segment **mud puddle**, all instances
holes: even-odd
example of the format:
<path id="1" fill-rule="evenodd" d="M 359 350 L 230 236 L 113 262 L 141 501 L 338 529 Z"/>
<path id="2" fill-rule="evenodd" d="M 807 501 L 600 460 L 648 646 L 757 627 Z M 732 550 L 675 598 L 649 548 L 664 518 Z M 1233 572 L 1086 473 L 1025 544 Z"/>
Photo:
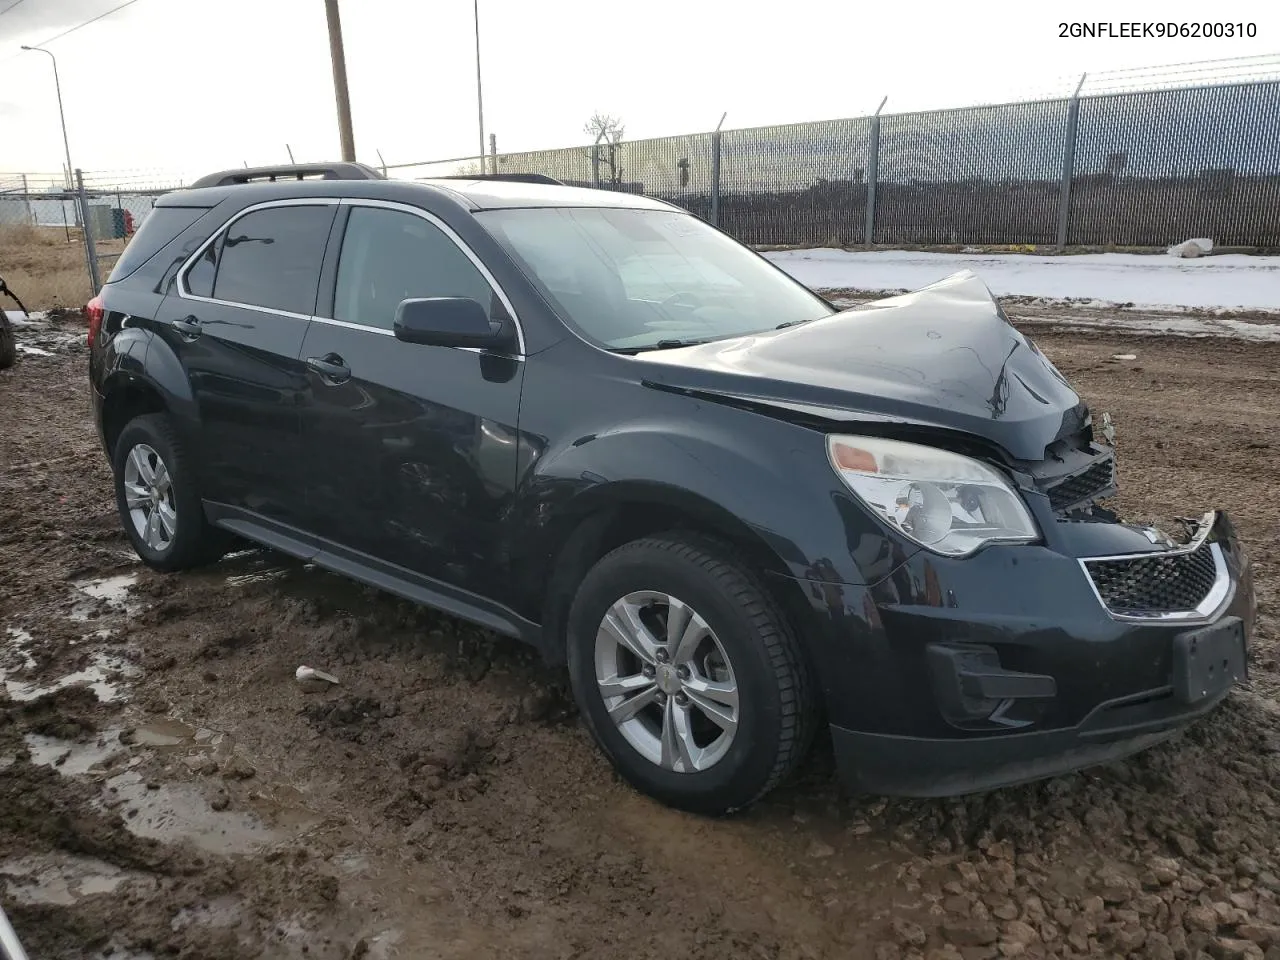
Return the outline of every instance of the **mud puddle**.
<path id="1" fill-rule="evenodd" d="M 114 612 L 131 615 L 137 611 L 139 605 L 130 599 L 129 592 L 137 585 L 138 573 L 130 573 L 106 577 L 73 581 L 72 586 L 79 596 L 75 597 L 69 617 L 75 621 L 88 621 L 105 606 L 107 612 Z"/>
<path id="2" fill-rule="evenodd" d="M 93 858 L 60 853 L 26 857 L 0 862 L 0 877 L 6 881 L 7 893 L 16 903 L 34 905 L 38 904 L 68 906 L 90 896 L 114 893 L 121 885 L 133 875 L 112 865 Z"/>

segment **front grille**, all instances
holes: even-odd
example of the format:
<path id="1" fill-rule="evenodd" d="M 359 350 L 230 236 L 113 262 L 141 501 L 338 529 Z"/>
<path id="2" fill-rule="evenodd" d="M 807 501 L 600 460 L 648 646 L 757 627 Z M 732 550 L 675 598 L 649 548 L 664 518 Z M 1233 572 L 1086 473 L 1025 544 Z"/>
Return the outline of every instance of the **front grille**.
<path id="1" fill-rule="evenodd" d="M 1145 555 L 1129 558 L 1085 561 L 1085 567 L 1105 605 L 1114 613 L 1160 613 L 1193 611 L 1206 597 L 1215 584 L 1217 570 L 1212 545 L 1204 542 L 1190 552 Z"/>
<path id="2" fill-rule="evenodd" d="M 1063 511 L 1082 502 L 1098 498 L 1114 484 L 1115 463 L 1113 457 L 1108 457 L 1093 464 L 1082 472 L 1069 476 L 1047 490 L 1051 506 L 1056 511 Z"/>

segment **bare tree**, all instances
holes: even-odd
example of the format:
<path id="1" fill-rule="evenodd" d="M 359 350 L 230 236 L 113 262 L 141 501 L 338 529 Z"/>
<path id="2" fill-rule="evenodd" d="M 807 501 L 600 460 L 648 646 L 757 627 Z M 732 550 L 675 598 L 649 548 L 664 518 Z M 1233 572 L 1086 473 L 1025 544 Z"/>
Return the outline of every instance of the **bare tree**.
<path id="1" fill-rule="evenodd" d="M 621 163 L 620 145 L 625 134 L 625 125 L 621 119 L 605 113 L 596 112 L 584 126 L 584 133 L 592 138 L 593 142 L 592 152 L 599 150 L 600 163 L 607 168 L 606 176 L 602 178 L 615 188 L 621 185 L 623 173 Z"/>

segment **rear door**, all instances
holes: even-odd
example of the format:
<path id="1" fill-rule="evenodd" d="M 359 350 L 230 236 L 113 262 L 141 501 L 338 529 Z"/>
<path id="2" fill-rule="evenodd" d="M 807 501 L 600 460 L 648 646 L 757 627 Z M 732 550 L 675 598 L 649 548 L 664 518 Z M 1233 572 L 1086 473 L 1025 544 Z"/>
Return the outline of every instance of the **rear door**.
<path id="1" fill-rule="evenodd" d="M 175 294 L 164 299 L 158 318 L 158 332 L 178 357 L 191 388 L 190 439 L 201 470 L 201 491 L 206 500 L 292 526 L 303 520 L 304 491 L 300 467 L 300 400 L 308 385 L 299 356 L 310 316 L 314 312 L 319 276 L 327 239 L 337 206 L 334 200 L 284 201 L 248 208 L 217 233 L 179 277 Z"/>
<path id="2" fill-rule="evenodd" d="M 345 200 L 329 256 L 317 314 L 307 331 L 302 357 L 310 365 L 302 428 L 309 479 L 308 494 L 316 532 L 346 549 L 349 559 L 403 579 L 407 572 L 493 597 L 493 572 L 501 567 L 502 524 L 513 498 L 519 450 L 516 429 L 523 365 L 520 358 L 466 349 L 404 343 L 392 331 L 396 306 L 407 297 L 469 297 L 495 312 L 512 309 L 478 261 L 444 223 L 416 208 Z"/>

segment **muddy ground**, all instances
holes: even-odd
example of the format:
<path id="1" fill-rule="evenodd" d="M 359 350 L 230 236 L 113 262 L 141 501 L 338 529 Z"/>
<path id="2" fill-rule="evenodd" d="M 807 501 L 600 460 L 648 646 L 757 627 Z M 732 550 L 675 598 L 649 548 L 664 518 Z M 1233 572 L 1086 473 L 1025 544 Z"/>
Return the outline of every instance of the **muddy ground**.
<path id="1" fill-rule="evenodd" d="M 265 551 L 242 553 L 200 572 L 165 577 L 140 566 L 121 532 L 87 409 L 84 349 L 74 320 L 18 331 L 31 351 L 0 378 L 0 898 L 33 958 L 422 958 L 725 957 L 773 960 L 1018 957 L 1280 958 L 1280 734 L 1276 729 L 1280 507 L 1274 487 L 1280 442 L 1280 346 L 1227 339 L 1187 339 L 1034 329 L 1039 343 L 1096 408 L 1114 415 L 1123 485 L 1117 506 L 1130 516 L 1163 520 L 1221 504 L 1234 516 L 1256 563 L 1262 626 L 1251 656 L 1252 679 L 1215 715 L 1169 743 L 1123 763 L 983 796 L 935 802 L 845 796 L 833 781 L 829 749 L 821 743 L 799 778 L 745 814 L 718 822 L 676 813 L 635 794 L 612 775 L 575 718 L 563 672 L 546 668 L 521 646 Z M 310 693 L 293 677 L 300 663 L 333 671 L 340 685 Z"/>

